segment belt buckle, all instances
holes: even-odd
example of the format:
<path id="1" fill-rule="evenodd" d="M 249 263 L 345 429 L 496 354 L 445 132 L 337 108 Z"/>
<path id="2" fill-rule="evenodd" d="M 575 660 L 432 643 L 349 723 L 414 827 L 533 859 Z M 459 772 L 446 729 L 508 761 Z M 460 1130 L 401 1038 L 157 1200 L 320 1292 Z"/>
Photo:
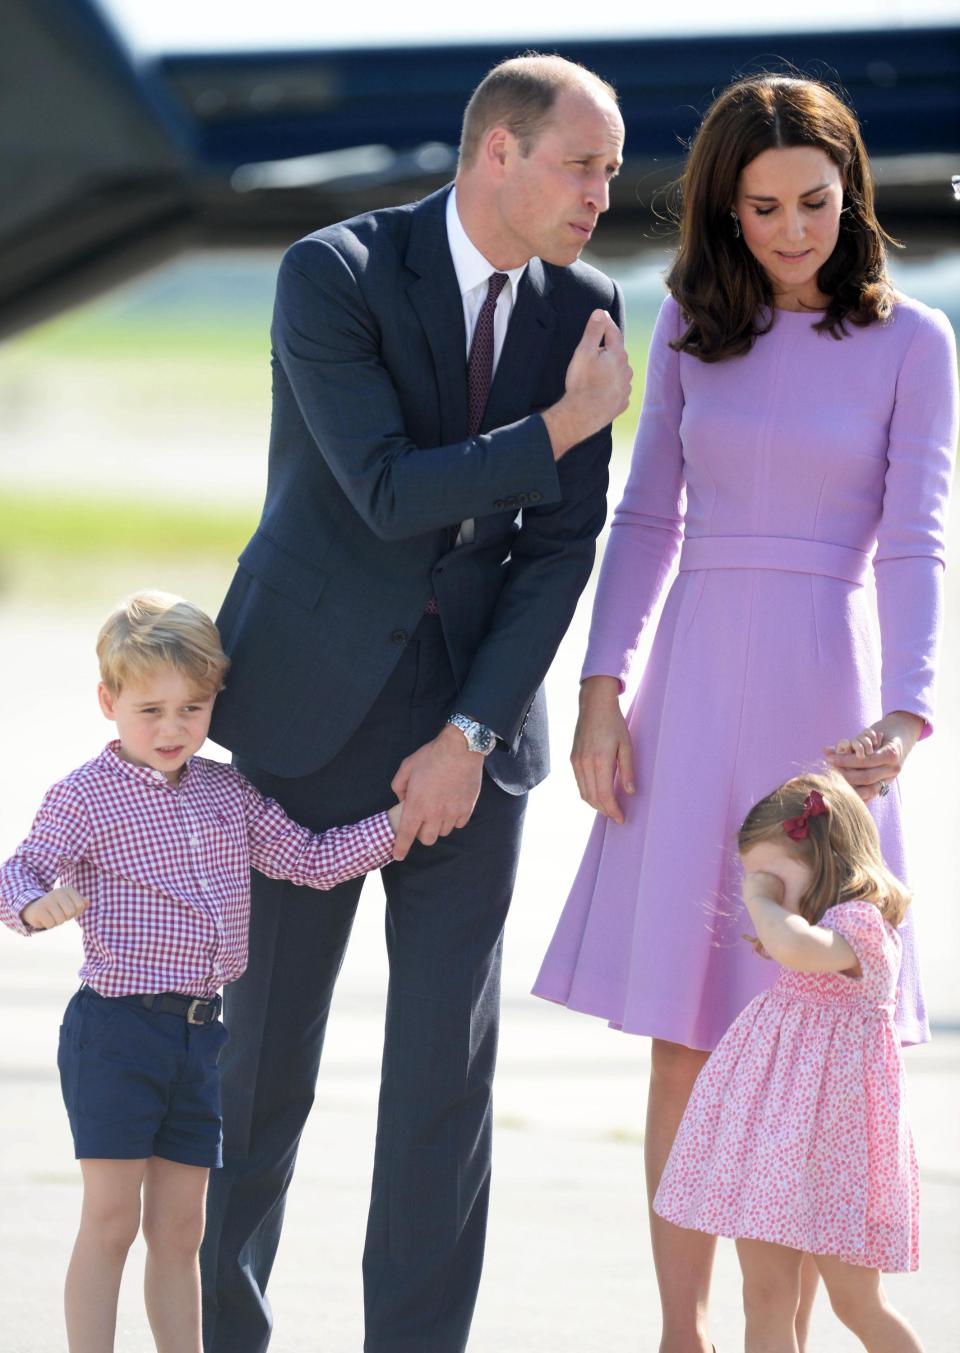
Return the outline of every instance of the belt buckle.
<path id="1" fill-rule="evenodd" d="M 189 1005 L 186 1014 L 186 1023 L 193 1025 L 202 1025 L 211 1021 L 208 1019 L 201 1019 L 195 1018 L 195 1014 L 198 1007 L 202 1006 L 206 1007 L 211 1004 L 209 1001 L 197 998 L 194 998 Z"/>

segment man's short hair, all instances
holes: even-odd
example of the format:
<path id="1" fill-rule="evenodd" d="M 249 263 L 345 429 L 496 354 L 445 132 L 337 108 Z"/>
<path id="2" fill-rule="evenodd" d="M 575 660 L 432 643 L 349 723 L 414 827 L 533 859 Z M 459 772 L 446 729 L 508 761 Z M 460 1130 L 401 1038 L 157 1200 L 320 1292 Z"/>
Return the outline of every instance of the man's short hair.
<path id="1" fill-rule="evenodd" d="M 485 132 L 496 126 L 504 126 L 517 138 L 522 156 L 529 155 L 550 116 L 559 94 L 566 89 L 577 89 L 608 96 L 616 105 L 617 95 L 613 87 L 587 68 L 559 56 L 529 53 L 505 61 L 494 67 L 479 84 L 469 100 L 464 115 L 459 154 L 460 167 L 466 168 L 473 162 Z"/>
<path id="2" fill-rule="evenodd" d="M 101 627 L 96 646 L 102 680 L 113 695 L 118 694 L 126 683 L 144 681 L 163 667 L 172 667 L 197 682 L 198 687 L 207 693 L 220 691 L 230 661 L 223 651 L 216 626 L 205 613 L 189 601 L 161 591 L 149 590 L 131 595 L 115 609 Z"/>

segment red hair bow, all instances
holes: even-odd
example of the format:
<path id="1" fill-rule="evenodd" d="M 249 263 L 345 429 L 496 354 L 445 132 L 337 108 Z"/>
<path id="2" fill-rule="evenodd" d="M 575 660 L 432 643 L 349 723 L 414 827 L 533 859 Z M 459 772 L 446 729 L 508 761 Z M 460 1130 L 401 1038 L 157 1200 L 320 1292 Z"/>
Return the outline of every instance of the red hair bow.
<path id="1" fill-rule="evenodd" d="M 783 821 L 783 829 L 790 838 L 797 841 L 807 839 L 809 832 L 808 819 L 828 813 L 828 805 L 819 791 L 811 790 L 806 797 L 803 804 L 803 810 L 799 816 Z"/>

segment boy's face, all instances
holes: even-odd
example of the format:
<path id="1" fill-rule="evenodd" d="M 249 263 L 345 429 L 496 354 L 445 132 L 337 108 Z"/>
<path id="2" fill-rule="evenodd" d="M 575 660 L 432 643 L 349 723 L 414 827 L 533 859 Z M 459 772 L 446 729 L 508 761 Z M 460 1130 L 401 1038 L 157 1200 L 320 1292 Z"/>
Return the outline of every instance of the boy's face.
<path id="1" fill-rule="evenodd" d="M 175 668 L 164 666 L 140 682 L 126 684 L 116 695 L 101 682 L 98 688 L 99 702 L 104 715 L 116 723 L 121 746 L 120 755 L 131 763 L 161 771 L 171 784 L 176 784 L 187 760 L 200 749 L 207 737 L 215 696 Z"/>

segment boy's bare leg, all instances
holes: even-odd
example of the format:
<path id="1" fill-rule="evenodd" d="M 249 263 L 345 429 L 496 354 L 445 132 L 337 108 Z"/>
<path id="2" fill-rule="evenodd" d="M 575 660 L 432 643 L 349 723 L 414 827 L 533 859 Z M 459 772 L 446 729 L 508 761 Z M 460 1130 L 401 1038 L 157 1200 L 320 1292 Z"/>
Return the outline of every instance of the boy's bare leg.
<path id="1" fill-rule="evenodd" d="M 800 1296 L 795 1322 L 796 1335 L 799 1353 L 807 1353 L 810 1323 L 815 1299 L 819 1283 L 819 1271 L 813 1256 L 805 1253 L 801 1264 L 800 1287 Z"/>
<path id="2" fill-rule="evenodd" d="M 143 1198 L 143 1232 L 147 1247 L 144 1287 L 146 1309 L 158 1353 L 201 1353 L 201 1310 L 198 1254 L 203 1234 L 206 1190 L 209 1173 L 207 1168 L 182 1164 L 154 1156 L 146 1164 Z"/>
<path id="3" fill-rule="evenodd" d="M 64 1300 L 69 1353 L 113 1353 L 118 1294 L 124 1263 L 130 1246 L 138 1233 L 140 1220 L 140 1191 L 147 1160 L 90 1159 L 80 1160 L 84 1190 L 80 1225 L 66 1277 Z"/>
<path id="4" fill-rule="evenodd" d="M 745 1353 L 798 1353 L 795 1324 L 800 1298 L 802 1251 L 762 1241 L 740 1239 L 736 1243 L 743 1276 L 743 1297 L 746 1326 L 745 1335 Z"/>
<path id="5" fill-rule="evenodd" d="M 923 1353 L 922 1345 L 912 1328 L 888 1303 L 877 1270 L 846 1263 L 832 1256 L 816 1255 L 815 1259 L 827 1289 L 835 1314 L 860 1340 L 869 1353 Z"/>

